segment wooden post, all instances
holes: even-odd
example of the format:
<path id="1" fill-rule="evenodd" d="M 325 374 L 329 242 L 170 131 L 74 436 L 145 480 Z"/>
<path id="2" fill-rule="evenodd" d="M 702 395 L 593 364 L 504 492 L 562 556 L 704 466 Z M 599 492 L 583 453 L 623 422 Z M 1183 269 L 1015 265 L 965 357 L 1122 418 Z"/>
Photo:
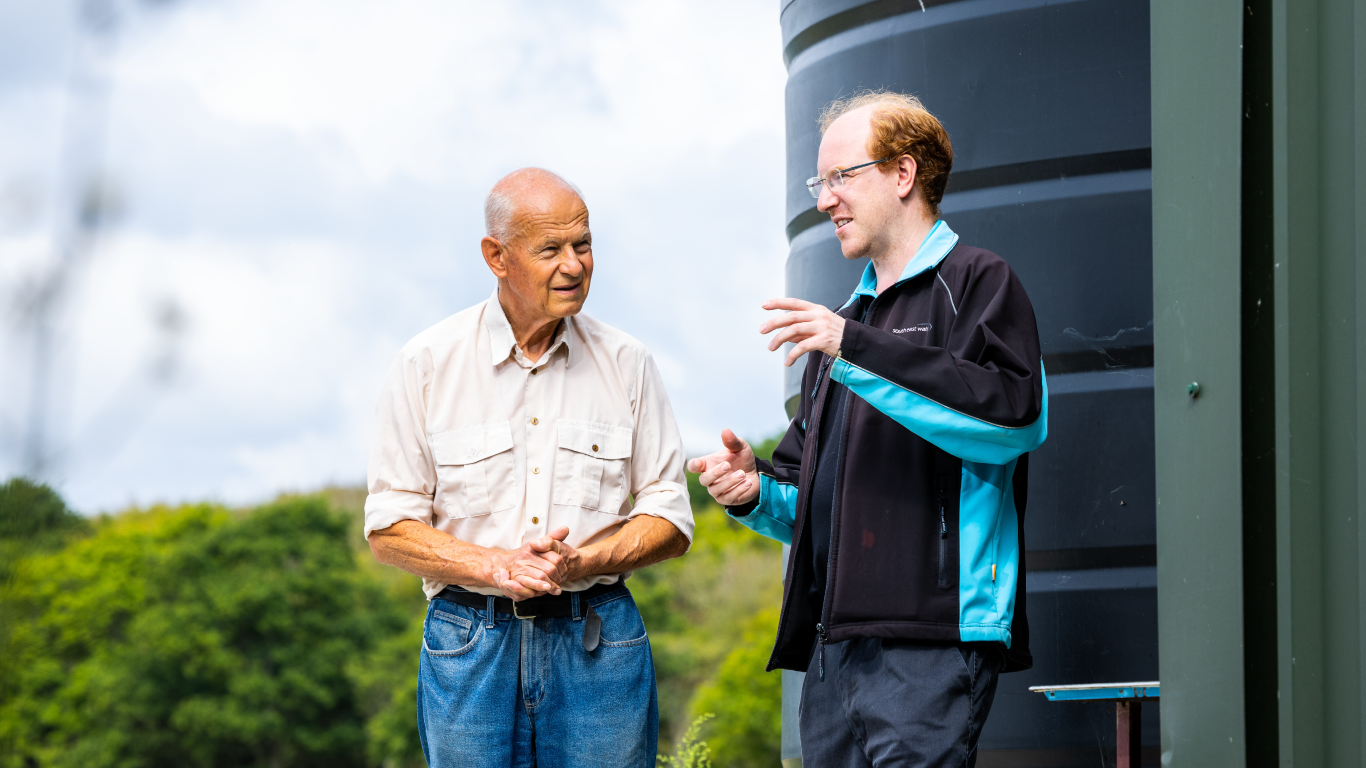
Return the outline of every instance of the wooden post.
<path id="1" fill-rule="evenodd" d="M 1141 701 L 1118 701 L 1116 705 L 1116 768 L 1142 768 L 1141 747 Z"/>

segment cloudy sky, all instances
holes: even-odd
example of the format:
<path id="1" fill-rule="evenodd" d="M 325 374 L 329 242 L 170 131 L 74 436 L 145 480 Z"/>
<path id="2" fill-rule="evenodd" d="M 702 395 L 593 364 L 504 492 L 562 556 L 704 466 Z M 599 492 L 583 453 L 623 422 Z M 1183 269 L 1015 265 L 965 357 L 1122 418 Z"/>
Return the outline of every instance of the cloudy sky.
<path id="1" fill-rule="evenodd" d="M 102 136 L 103 167 L 116 218 L 72 276 L 57 322 L 48 438 L 55 457 L 50 476 L 74 506 L 88 513 L 153 502 L 207 499 L 246 504 L 284 491 L 363 482 L 373 406 L 388 365 L 402 344 L 422 329 L 490 295 L 494 282 L 478 255 L 482 197 L 497 178 L 518 166 L 543 165 L 583 188 L 592 213 L 597 268 L 587 312 L 645 341 L 660 364 L 689 450 L 709 449 L 723 425 L 757 438 L 783 428 L 780 362 L 757 333 L 761 300 L 783 292 L 783 83 L 777 5 L 773 0 L 476 3 L 433 0 L 188 0 L 124 5 L 112 62 L 106 128 L 91 132 L 70 86 L 82 49 L 75 0 L 0 0 L 0 477 L 22 471 L 31 410 L 31 358 L 25 299 L 53 264 L 61 185 L 64 136 Z"/>

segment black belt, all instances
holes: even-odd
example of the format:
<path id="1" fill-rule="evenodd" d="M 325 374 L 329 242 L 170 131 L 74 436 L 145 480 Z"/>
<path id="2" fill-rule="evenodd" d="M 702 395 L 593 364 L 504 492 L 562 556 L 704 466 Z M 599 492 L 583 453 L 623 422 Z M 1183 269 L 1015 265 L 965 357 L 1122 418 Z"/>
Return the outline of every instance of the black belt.
<path id="1" fill-rule="evenodd" d="M 596 585 L 577 593 L 563 592 L 558 595 L 545 595 L 520 601 L 514 601 L 505 597 L 493 597 L 494 612 L 512 615 L 517 618 L 554 617 L 571 617 L 573 613 L 572 595 L 578 594 L 580 605 L 580 614 L 585 620 L 583 642 L 586 651 L 592 652 L 599 643 L 601 620 L 586 600 L 626 587 L 620 580 L 616 582 Z M 435 598 L 473 608 L 487 610 L 489 596 L 471 592 L 457 587 L 447 586 Z"/>
<path id="2" fill-rule="evenodd" d="M 506 597 L 494 597 L 494 612 L 512 615 L 518 618 L 551 617 L 572 617 L 571 592 L 563 591 L 558 595 L 548 594 L 520 601 L 514 601 Z M 488 596 L 468 591 L 457 587 L 447 586 L 436 598 L 478 609 L 487 609 Z M 619 581 L 613 583 L 596 585 L 577 593 L 581 602 L 580 615 L 586 613 L 587 600 L 625 586 Z"/>

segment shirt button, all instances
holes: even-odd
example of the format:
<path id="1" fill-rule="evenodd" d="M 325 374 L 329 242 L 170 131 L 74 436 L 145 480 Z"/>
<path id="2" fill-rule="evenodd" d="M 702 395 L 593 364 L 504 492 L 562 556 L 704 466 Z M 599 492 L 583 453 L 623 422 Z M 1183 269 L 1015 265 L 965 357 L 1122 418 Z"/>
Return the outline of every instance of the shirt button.
<path id="1" fill-rule="evenodd" d="M 533 474 L 539 474 L 539 469 L 540 468 L 537 467 L 533 468 Z"/>
<path id="2" fill-rule="evenodd" d="M 534 425 L 538 425 L 539 421 L 538 418 L 533 417 L 530 422 Z"/>
<path id="3" fill-rule="evenodd" d="M 534 517 L 530 520 L 533 524 L 537 524 L 540 522 L 539 521 L 538 517 L 533 516 Z"/>
<path id="4" fill-rule="evenodd" d="M 598 452 L 599 450 L 599 446 L 595 444 L 593 445 L 592 446 L 592 451 L 594 452 Z"/>
<path id="5" fill-rule="evenodd" d="M 531 375 L 536 375 L 538 371 L 538 369 L 534 369 L 531 371 Z"/>

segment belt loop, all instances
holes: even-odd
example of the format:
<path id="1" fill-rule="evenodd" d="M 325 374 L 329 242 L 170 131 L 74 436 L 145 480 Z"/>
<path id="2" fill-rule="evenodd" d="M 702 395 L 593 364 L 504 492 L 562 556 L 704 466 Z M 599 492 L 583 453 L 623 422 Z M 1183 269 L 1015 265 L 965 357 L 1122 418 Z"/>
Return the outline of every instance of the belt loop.
<path id="1" fill-rule="evenodd" d="M 485 627 L 491 629 L 495 627 L 495 596 L 487 596 L 486 611 Z"/>
<path id="2" fill-rule="evenodd" d="M 580 613 L 580 592 L 571 592 L 570 595 L 572 620 L 576 622 L 582 620 Z"/>

